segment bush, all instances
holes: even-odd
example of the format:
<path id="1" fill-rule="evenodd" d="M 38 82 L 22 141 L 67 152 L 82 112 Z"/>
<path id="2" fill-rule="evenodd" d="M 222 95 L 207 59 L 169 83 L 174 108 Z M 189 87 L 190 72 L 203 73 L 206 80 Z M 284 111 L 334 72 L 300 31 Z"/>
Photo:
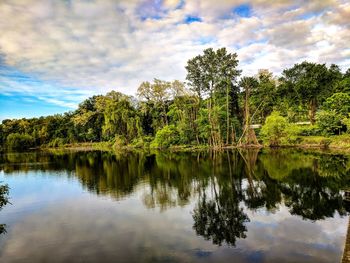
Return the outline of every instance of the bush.
<path id="1" fill-rule="evenodd" d="M 348 118 L 344 118 L 342 121 L 342 124 L 346 126 L 347 132 L 348 133 L 350 133 L 350 115 Z"/>
<path id="2" fill-rule="evenodd" d="M 151 145 L 150 144 L 154 138 L 150 136 L 142 136 L 144 137 L 140 137 L 133 139 L 133 140 L 130 145 L 131 146 L 137 148 L 147 148 Z"/>
<path id="3" fill-rule="evenodd" d="M 120 135 L 116 135 L 113 141 L 113 147 L 114 149 L 118 149 L 126 145 L 126 141 L 125 137 Z"/>
<path id="4" fill-rule="evenodd" d="M 262 128 L 261 130 L 261 134 L 265 142 L 266 142 L 271 146 L 277 146 L 281 143 L 281 139 L 287 137 L 288 133 L 287 134 L 288 124 L 287 119 L 280 115 L 279 112 L 272 112 L 270 116 L 267 117 L 265 123 Z"/>
<path id="5" fill-rule="evenodd" d="M 65 143 L 65 139 L 61 138 L 55 138 L 49 142 L 48 145 L 50 147 L 59 147 L 64 145 Z"/>
<path id="6" fill-rule="evenodd" d="M 323 105 L 323 108 L 328 111 L 333 111 L 342 116 L 347 116 L 350 112 L 350 95 L 346 93 L 336 93 L 331 96 L 332 97 L 327 98 Z"/>
<path id="7" fill-rule="evenodd" d="M 179 133 L 175 126 L 173 125 L 167 125 L 157 132 L 154 140 L 152 141 L 151 146 L 153 148 L 167 148 L 173 145 L 177 145 L 179 142 L 180 138 Z"/>
<path id="8" fill-rule="evenodd" d="M 11 149 L 16 150 L 21 150 L 28 149 L 35 146 L 35 141 L 33 137 L 27 134 L 12 133 L 7 136 L 6 142 L 6 146 Z"/>
<path id="9" fill-rule="evenodd" d="M 320 142 L 320 146 L 325 149 L 328 149 L 330 144 L 331 144 L 332 140 L 328 138 L 324 138 L 326 139 L 322 139 Z"/>
<path id="10" fill-rule="evenodd" d="M 317 124 L 323 132 L 323 133 L 328 135 L 333 134 L 338 134 L 343 127 L 342 120 L 341 116 L 334 111 L 327 111 L 323 110 L 319 112 L 318 112 L 316 116 L 316 120 Z"/>
<path id="11" fill-rule="evenodd" d="M 299 131 L 298 135 L 303 136 L 314 136 L 321 135 L 321 130 L 319 126 L 315 125 L 302 125 L 304 126 L 299 126 Z"/>

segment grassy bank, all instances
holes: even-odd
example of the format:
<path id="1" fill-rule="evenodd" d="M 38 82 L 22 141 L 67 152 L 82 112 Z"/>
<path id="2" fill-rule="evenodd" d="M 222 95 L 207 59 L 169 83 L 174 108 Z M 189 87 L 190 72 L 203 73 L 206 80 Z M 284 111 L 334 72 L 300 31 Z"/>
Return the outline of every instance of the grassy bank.
<path id="1" fill-rule="evenodd" d="M 293 143 L 289 142 L 285 142 L 281 143 L 278 147 L 283 148 L 287 147 L 292 148 L 297 148 L 318 149 L 323 150 L 328 149 L 333 151 L 346 152 L 346 153 L 350 152 L 350 134 L 346 134 L 344 135 L 340 135 L 325 137 L 327 136 L 299 136 L 297 142 Z M 40 149 L 60 149 L 83 150 L 127 150 L 146 149 L 150 149 L 150 146 L 144 147 L 129 145 L 115 147 L 112 142 L 86 142 L 84 143 L 80 143 L 66 144 L 55 147 L 47 147 L 49 146 L 40 147 Z M 211 149 L 213 149 L 207 145 L 175 145 L 168 148 L 167 149 L 175 151 L 189 151 Z M 240 148 L 233 145 L 220 148 L 221 149 L 225 149 Z M 264 148 L 268 148 L 268 145 L 263 145 Z"/>
<path id="2" fill-rule="evenodd" d="M 339 150 L 343 151 L 350 152 L 350 136 L 349 134 L 346 134 L 342 135 L 336 135 L 327 137 L 323 136 L 300 136 L 301 142 L 295 145 L 291 145 L 294 146 L 304 148 L 317 148 L 335 150 Z"/>

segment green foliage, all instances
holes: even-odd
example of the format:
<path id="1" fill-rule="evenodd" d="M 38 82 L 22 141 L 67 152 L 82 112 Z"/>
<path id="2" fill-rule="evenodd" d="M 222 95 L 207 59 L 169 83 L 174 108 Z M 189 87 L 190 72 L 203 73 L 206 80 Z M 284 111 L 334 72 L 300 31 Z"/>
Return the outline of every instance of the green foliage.
<path id="1" fill-rule="evenodd" d="M 332 140 L 328 138 L 324 138 L 326 139 L 321 140 L 320 145 L 321 147 L 327 149 L 331 143 L 332 141 Z"/>
<path id="2" fill-rule="evenodd" d="M 117 150 L 123 147 L 127 144 L 125 137 L 121 135 L 116 135 L 112 142 L 113 142 L 113 149 L 116 149 Z"/>
<path id="3" fill-rule="evenodd" d="M 350 112 L 350 94 L 344 93 L 336 93 L 331 96 L 332 97 L 327 98 L 323 105 L 324 110 L 330 111 L 334 111 L 335 113 L 345 117 L 347 117 Z"/>
<path id="4" fill-rule="evenodd" d="M 139 137 L 134 139 L 130 145 L 131 146 L 137 148 L 147 148 L 151 145 L 150 144 L 154 139 L 153 137 L 149 136 L 142 136 L 144 137 Z"/>
<path id="5" fill-rule="evenodd" d="M 6 140 L 6 144 L 9 149 L 18 150 L 24 150 L 34 147 L 34 138 L 31 136 L 27 134 L 11 133 L 12 134 L 8 135 Z"/>
<path id="6" fill-rule="evenodd" d="M 272 112 L 270 116 L 267 117 L 265 123 L 262 128 L 261 133 L 261 134 L 266 142 L 271 146 L 276 146 L 280 145 L 281 141 L 281 139 L 287 136 L 288 123 L 286 118 L 282 116 L 281 116 L 279 112 Z"/>
<path id="7" fill-rule="evenodd" d="M 53 140 L 48 143 L 48 147 L 59 147 L 63 146 L 66 142 L 64 138 L 54 138 Z"/>
<path id="8" fill-rule="evenodd" d="M 289 135 L 300 136 L 314 136 L 321 135 L 321 130 L 319 126 L 317 125 L 303 125 L 295 124 L 291 124 L 288 126 L 288 130 L 287 130 Z"/>
<path id="9" fill-rule="evenodd" d="M 257 78 L 257 82 L 253 87 L 250 98 L 250 103 L 253 111 L 257 111 L 256 120 L 262 123 L 268 115 L 273 111 L 273 108 L 276 103 L 277 88 L 276 81 L 273 77 L 272 73 L 267 70 L 260 70 Z"/>
<path id="10" fill-rule="evenodd" d="M 2 185 L 1 183 L 0 188 L 0 210 L 6 205 L 9 203 L 10 203 L 8 198 L 9 192 L 9 186 L 6 184 Z M 6 231 L 6 225 L 4 224 L 0 224 L 0 234 L 5 233 Z"/>
<path id="11" fill-rule="evenodd" d="M 334 93 L 331 97 L 327 98 L 323 105 L 323 109 L 317 113 L 317 123 L 320 128 L 324 134 L 332 135 L 333 134 L 339 134 L 343 131 L 346 131 L 348 126 L 347 118 L 350 112 L 350 95 L 346 93 Z"/>
<path id="12" fill-rule="evenodd" d="M 107 142 L 117 148 L 129 145 L 136 147 L 148 147 L 154 137 L 152 145 L 158 147 L 167 147 L 171 145 L 207 145 L 220 148 L 226 145 L 234 145 L 246 129 L 248 123 L 267 123 L 259 136 L 259 140 L 263 139 L 272 145 L 283 143 L 294 144 L 300 142 L 300 136 L 316 136 L 322 134 L 339 134 L 350 131 L 350 69 L 343 74 L 338 66 L 303 62 L 283 71 L 281 78 L 277 79 L 267 69 L 259 71 L 256 77 L 242 77 L 239 83 L 238 78 L 241 72 L 238 68 L 237 53 L 230 53 L 224 48 L 216 49 L 209 48 L 188 61 L 186 67 L 189 90 L 182 81 L 175 80 L 171 82 L 158 79 L 140 84 L 137 93 L 138 99 L 115 91 L 102 95 L 94 96 L 83 101 L 75 111 L 40 118 L 3 120 L 0 126 L 0 151 L 7 148 L 20 149 L 43 145 L 54 147 L 75 143 L 88 142 Z M 313 124 L 317 110 L 317 125 L 305 126 L 285 126 L 285 122 L 278 123 L 279 117 L 272 111 L 278 111 L 288 122 L 293 123 L 310 119 Z M 175 138 L 164 138 L 166 133 L 173 134 Z M 271 114 L 270 118 L 266 119 Z"/>
<path id="13" fill-rule="evenodd" d="M 2 207 L 9 203 L 8 197 L 9 193 L 9 186 L 6 184 L 1 184 L 0 187 L 0 209 L 1 211 Z"/>
<path id="14" fill-rule="evenodd" d="M 323 132 L 325 134 L 339 134 L 342 127 L 342 119 L 341 115 L 340 115 L 334 111 L 327 111 L 323 110 L 319 112 L 318 112 L 316 117 L 317 123 L 317 124 Z"/>
<path id="15" fill-rule="evenodd" d="M 328 97 L 332 94 L 337 81 L 339 81 L 339 72 L 334 66 L 328 69 L 325 64 L 317 64 L 304 61 L 300 64 L 296 64 L 291 68 L 283 70 L 281 81 L 281 85 L 279 93 L 284 95 L 287 99 L 301 104 L 305 107 L 309 109 L 309 119 L 313 124 L 315 121 L 315 116 L 318 106 Z"/>
<path id="16" fill-rule="evenodd" d="M 342 124 L 346 126 L 347 132 L 348 133 L 350 133 L 350 115 L 349 113 L 349 117 L 345 118 L 342 119 Z"/>
<path id="17" fill-rule="evenodd" d="M 187 75 L 186 79 L 188 80 L 190 85 L 192 89 L 200 98 L 207 93 L 212 94 L 213 92 L 226 91 L 226 87 L 230 82 L 235 80 L 239 76 L 240 72 L 237 68 L 238 64 L 237 55 L 236 53 L 228 53 L 226 48 L 221 48 L 215 51 L 211 48 L 207 48 L 209 49 L 204 50 L 202 55 L 199 55 L 189 60 L 186 65 Z"/>
<path id="18" fill-rule="evenodd" d="M 171 146 L 176 145 L 178 144 L 180 139 L 178 130 L 177 129 L 174 125 L 167 125 L 157 132 L 156 135 L 155 139 L 152 141 L 151 146 L 153 148 L 167 148 Z"/>

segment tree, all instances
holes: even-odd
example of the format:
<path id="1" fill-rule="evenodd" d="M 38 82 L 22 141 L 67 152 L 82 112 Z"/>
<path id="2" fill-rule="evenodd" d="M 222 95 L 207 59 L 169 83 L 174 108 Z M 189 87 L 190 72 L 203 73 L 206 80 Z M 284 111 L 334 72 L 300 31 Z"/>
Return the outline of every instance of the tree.
<path id="1" fill-rule="evenodd" d="M 244 108 L 244 127 L 243 134 L 241 138 L 241 140 L 244 135 L 244 139 L 243 142 L 248 145 L 252 144 L 253 145 L 257 145 L 259 144 L 256 138 L 256 136 L 254 130 L 250 127 L 251 123 L 250 108 L 250 96 L 251 90 L 255 88 L 258 84 L 257 80 L 253 77 L 243 77 L 240 82 L 240 86 L 244 89 L 245 93 Z M 241 141 L 238 142 L 241 143 Z"/>
<path id="2" fill-rule="evenodd" d="M 238 61 L 236 53 L 228 53 L 225 47 L 215 51 L 211 48 L 210 48 L 203 51 L 203 55 L 199 55 L 189 60 L 186 67 L 187 73 L 187 79 L 193 91 L 202 99 L 207 97 L 208 118 L 209 120 L 211 132 L 210 144 L 214 146 L 221 146 L 223 142 L 221 138 L 225 135 L 227 144 L 229 142 L 230 118 L 230 100 L 236 97 L 236 90 L 233 85 L 240 74 L 240 70 L 237 69 Z M 224 105 L 226 105 L 225 123 L 222 122 L 223 117 L 221 105 L 223 105 L 222 100 L 224 97 Z"/>
<path id="3" fill-rule="evenodd" d="M 34 146 L 34 138 L 31 136 L 27 134 L 11 133 L 11 134 L 7 136 L 6 143 L 7 147 L 14 150 L 25 150 L 30 148 Z"/>
<path id="4" fill-rule="evenodd" d="M 170 82 L 165 81 L 157 79 L 154 79 L 153 83 L 145 82 L 141 83 L 139 87 L 137 92 L 137 96 L 141 99 L 146 100 L 147 106 L 151 106 L 161 109 L 161 118 L 162 122 L 161 127 L 156 127 L 156 129 L 161 128 L 168 124 L 167 113 L 167 107 L 166 103 L 170 98 L 171 90 L 170 90 L 172 86 Z M 177 88 L 179 88 L 179 83 L 176 82 Z"/>
<path id="5" fill-rule="evenodd" d="M 261 133 L 262 135 L 269 144 L 271 146 L 278 146 L 280 143 L 282 138 L 286 136 L 287 134 L 288 123 L 286 119 L 277 112 L 273 112 L 270 116 L 267 117 L 265 123 L 262 128 Z"/>
<path id="6" fill-rule="evenodd" d="M 117 137 L 115 136 L 123 137 L 126 143 L 130 143 L 133 138 L 137 137 L 140 133 L 140 121 L 135 109 L 132 105 L 130 96 L 125 95 L 119 92 L 111 91 L 106 96 L 98 98 L 96 106 L 98 110 L 104 114 L 104 123 L 102 128 L 102 132 L 105 139 L 111 140 Z"/>
<path id="7" fill-rule="evenodd" d="M 347 117 L 350 112 L 350 94 L 346 93 L 336 93 L 331 96 L 332 97 L 327 98 L 323 105 L 323 108 L 326 110 L 334 111 L 338 114 L 339 114 L 343 117 Z"/>
<path id="8" fill-rule="evenodd" d="M 179 141 L 179 134 L 175 126 L 173 125 L 166 125 L 168 126 L 164 126 L 161 130 L 157 131 L 156 136 L 154 140 L 151 145 L 153 147 L 168 148 L 168 147 L 173 145 L 177 145 Z"/>
<path id="9" fill-rule="evenodd" d="M 101 96 L 94 96 L 89 98 L 81 103 L 78 108 L 74 113 L 72 117 L 72 120 L 75 126 L 76 131 L 79 138 L 79 140 L 88 141 L 101 141 L 102 137 L 102 127 L 104 122 L 104 118 L 103 113 L 97 107 L 97 101 L 103 97 Z"/>
<path id="10" fill-rule="evenodd" d="M 291 68 L 283 70 L 281 81 L 283 86 L 283 91 L 288 94 L 290 100 L 297 100 L 306 105 L 308 105 L 309 113 L 309 120 L 313 125 L 315 122 L 315 117 L 317 108 L 332 92 L 338 79 L 337 74 L 334 74 L 334 67 L 328 70 L 325 64 L 317 64 L 304 61 L 300 64 L 296 64 Z"/>
<path id="11" fill-rule="evenodd" d="M 198 117 L 199 107 L 199 98 L 192 94 L 187 94 L 185 95 L 175 96 L 172 103 L 169 106 L 169 110 L 167 114 L 169 118 L 171 124 L 175 125 L 180 135 L 180 142 L 183 144 L 190 144 L 196 141 L 199 145 L 198 124 L 196 121 Z"/>
<path id="12" fill-rule="evenodd" d="M 259 120 L 259 122 L 263 122 L 266 118 L 272 112 L 274 107 L 277 103 L 278 98 L 277 93 L 276 81 L 273 77 L 273 75 L 270 71 L 266 70 L 259 70 L 257 77 L 257 83 L 254 85 L 252 87 L 250 98 L 251 109 L 257 112 L 256 116 L 256 120 Z"/>
<path id="13" fill-rule="evenodd" d="M 340 132 L 347 130 L 347 120 L 349 116 L 350 112 L 350 94 L 344 93 L 334 93 L 331 97 L 327 98 L 323 105 L 322 110 L 317 113 L 316 117 L 317 123 L 323 132 L 327 134 L 340 134 Z"/>
<path id="14" fill-rule="evenodd" d="M 9 186 L 6 184 L 2 185 L 0 185 L 0 210 L 6 205 L 9 203 L 8 197 L 9 193 Z M 0 234 L 5 233 L 6 233 L 6 225 L 4 224 L 0 224 Z"/>

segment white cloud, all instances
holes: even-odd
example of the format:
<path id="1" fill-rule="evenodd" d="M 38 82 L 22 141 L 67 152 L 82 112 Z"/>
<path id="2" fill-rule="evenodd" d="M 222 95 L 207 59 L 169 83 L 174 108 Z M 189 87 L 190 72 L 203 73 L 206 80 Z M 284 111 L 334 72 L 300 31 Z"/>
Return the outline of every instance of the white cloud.
<path id="1" fill-rule="evenodd" d="M 167 0 L 160 6 L 151 1 L 116 1 L 108 0 L 86 1 L 72 1 L 16 0 L 0 2 L 0 52 L 5 64 L 27 74 L 34 75 L 43 81 L 53 82 L 64 87 L 73 87 L 80 90 L 86 95 L 101 93 L 114 89 L 129 94 L 134 94 L 140 82 L 154 78 L 185 80 L 186 73 L 184 68 L 187 60 L 200 53 L 205 48 L 226 46 L 230 51 L 239 53 L 240 65 L 244 74 L 254 74 L 261 68 L 269 68 L 278 74 L 282 69 L 302 60 L 307 59 L 317 62 L 337 63 L 344 69 L 350 67 L 348 44 L 350 40 L 349 16 L 350 5 L 344 1 L 312 1 L 308 2 L 283 0 L 279 1 L 257 0 L 250 4 L 250 17 L 243 18 L 231 12 L 234 7 L 245 2 L 239 1 L 217 0 L 214 6 L 211 0 L 197 1 L 185 1 Z M 24 87 L 18 84 L 9 86 L 0 83 L 2 92 L 15 91 L 23 91 Z M 187 24 L 183 22 L 187 16 L 201 17 L 201 21 Z M 40 96 L 45 92 L 52 92 L 50 86 L 44 91 L 31 87 L 29 91 Z M 56 102 L 61 98 L 53 98 L 52 103 Z"/>

